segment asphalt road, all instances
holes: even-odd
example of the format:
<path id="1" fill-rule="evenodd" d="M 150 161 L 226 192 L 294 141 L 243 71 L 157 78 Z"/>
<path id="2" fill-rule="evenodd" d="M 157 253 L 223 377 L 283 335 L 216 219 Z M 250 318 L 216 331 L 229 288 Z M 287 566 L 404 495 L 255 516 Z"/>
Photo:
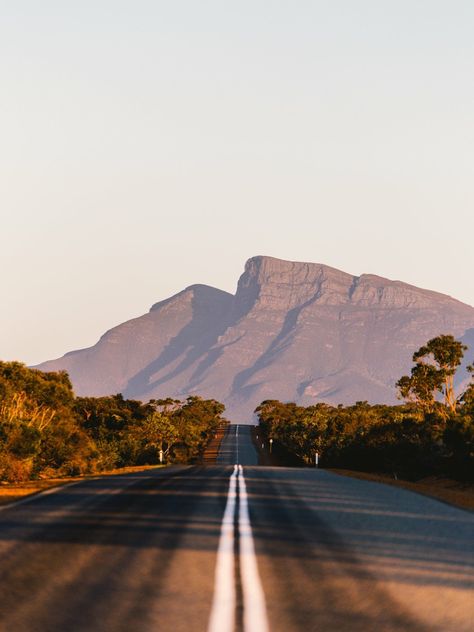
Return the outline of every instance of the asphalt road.
<path id="1" fill-rule="evenodd" d="M 228 427 L 217 458 L 217 463 L 223 465 L 229 465 L 240 464 L 248 466 L 249 465 L 258 465 L 258 455 L 253 445 L 250 433 L 251 427 L 243 425 L 232 425 Z"/>
<path id="2" fill-rule="evenodd" d="M 88 481 L 0 510 L 0 630 L 7 632 L 106 631 L 235 632 L 349 631 L 465 632 L 474 630 L 474 514 L 398 488 L 339 476 L 321 470 L 259 467 L 247 427 L 230 428 L 222 447 L 218 465 L 210 467 L 174 467 Z"/>

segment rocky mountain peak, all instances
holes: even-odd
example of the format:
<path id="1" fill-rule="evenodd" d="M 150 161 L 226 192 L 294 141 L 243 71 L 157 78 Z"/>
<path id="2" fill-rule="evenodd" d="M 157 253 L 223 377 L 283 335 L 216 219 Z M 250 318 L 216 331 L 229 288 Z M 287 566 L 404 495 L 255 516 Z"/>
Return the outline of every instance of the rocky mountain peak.
<path id="1" fill-rule="evenodd" d="M 309 301 L 318 301 L 325 303 L 340 304 L 348 301 L 348 294 L 354 279 L 352 275 L 322 264 L 288 261 L 266 256 L 256 256 L 247 261 L 244 272 L 239 281 L 236 297 L 237 301 L 243 301 L 250 307 L 255 304 L 270 309 L 290 309 L 301 306 Z"/>
<path id="2" fill-rule="evenodd" d="M 222 290 L 203 284 L 196 284 L 186 287 L 185 289 L 169 298 L 151 305 L 150 312 L 162 309 L 170 305 L 177 306 L 192 303 L 196 306 L 201 304 L 216 303 L 225 303 L 229 306 L 232 301 L 233 295 Z"/>
<path id="3" fill-rule="evenodd" d="M 69 353 L 62 358 L 38 365 L 43 370 L 68 370 L 78 395 L 101 395 L 122 392 L 125 396 L 145 400 L 167 396 L 182 398 L 195 394 L 218 399 L 226 403 L 229 419 L 243 423 L 251 422 L 253 409 L 264 399 L 278 399 L 309 404 L 321 401 L 346 404 L 360 400 L 384 403 L 396 403 L 395 383 L 411 366 L 413 352 L 430 338 L 443 333 L 450 333 L 471 342 L 474 325 L 474 308 L 441 294 L 371 274 L 352 275 L 323 264 L 287 261 L 259 255 L 248 260 L 234 295 L 203 284 L 192 285 L 171 297 L 153 305 L 148 313 L 110 329 L 93 347 Z"/>
<path id="4" fill-rule="evenodd" d="M 288 261 L 266 256 L 256 256 L 248 260 L 238 284 L 236 300 L 245 304 L 245 310 L 249 309 L 254 305 L 271 309 L 290 309 L 310 303 L 322 305 L 350 305 L 362 307 L 397 308 L 427 308 L 434 305 L 456 303 L 460 308 L 463 304 L 451 297 L 372 274 L 352 275 L 323 264 Z"/>

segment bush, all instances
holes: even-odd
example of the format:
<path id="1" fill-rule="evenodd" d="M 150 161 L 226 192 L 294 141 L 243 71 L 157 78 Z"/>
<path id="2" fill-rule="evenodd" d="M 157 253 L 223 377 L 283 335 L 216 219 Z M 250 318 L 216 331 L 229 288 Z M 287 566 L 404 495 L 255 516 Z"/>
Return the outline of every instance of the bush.
<path id="1" fill-rule="evenodd" d="M 198 459 L 222 420 L 223 405 L 215 401 L 192 397 L 183 402 L 171 399 L 152 401 L 147 404 L 137 401 L 124 399 L 121 394 L 96 398 L 75 397 L 67 373 L 44 373 L 15 362 L 0 362 L 0 479 L 12 482 L 27 480 L 32 477 L 74 476 L 125 466 L 159 463 L 160 451 L 167 462 L 190 462 Z"/>
<path id="2" fill-rule="evenodd" d="M 31 478 L 33 467 L 33 463 L 31 458 L 23 459 L 7 453 L 0 453 L 0 479 L 10 483 L 19 483 L 27 481 Z"/>

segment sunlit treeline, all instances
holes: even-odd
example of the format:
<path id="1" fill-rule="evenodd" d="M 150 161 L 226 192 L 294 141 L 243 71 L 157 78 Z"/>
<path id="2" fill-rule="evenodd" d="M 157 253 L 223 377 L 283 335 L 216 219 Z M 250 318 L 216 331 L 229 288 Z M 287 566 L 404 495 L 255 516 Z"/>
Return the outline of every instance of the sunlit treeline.
<path id="1" fill-rule="evenodd" d="M 183 402 L 175 399 L 152 400 L 147 403 L 124 399 L 120 394 L 107 397 L 75 397 L 67 372 L 47 373 L 28 368 L 19 362 L 0 362 L 0 480 L 18 482 L 33 478 L 87 474 L 127 466 L 172 462 L 187 463 L 198 460 L 223 419 L 224 406 L 217 401 L 191 397 Z"/>
<path id="2" fill-rule="evenodd" d="M 474 480 L 474 385 L 472 381 L 457 398 L 454 392 L 454 377 L 467 348 L 450 336 L 440 336 L 431 340 L 413 355 L 414 365 L 409 376 L 403 376 L 397 383 L 400 397 L 407 401 L 399 406 L 371 405 L 366 402 L 358 402 L 351 406 L 333 406 L 321 403 L 306 407 L 274 400 L 266 400 L 256 409 L 262 434 L 273 443 L 274 448 L 297 458 L 308 466 L 315 463 L 316 452 L 321 465 L 391 473 L 411 478 L 434 474 L 451 476 L 465 480 Z"/>

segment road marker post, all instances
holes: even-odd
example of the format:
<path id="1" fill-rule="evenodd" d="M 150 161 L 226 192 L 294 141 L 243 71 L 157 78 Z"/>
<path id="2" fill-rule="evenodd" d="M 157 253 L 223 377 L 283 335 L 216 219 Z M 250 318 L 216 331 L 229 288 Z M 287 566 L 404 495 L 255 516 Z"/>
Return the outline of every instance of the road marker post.
<path id="1" fill-rule="evenodd" d="M 315 455 L 315 467 L 318 468 L 319 466 L 319 452 L 316 452 Z"/>

